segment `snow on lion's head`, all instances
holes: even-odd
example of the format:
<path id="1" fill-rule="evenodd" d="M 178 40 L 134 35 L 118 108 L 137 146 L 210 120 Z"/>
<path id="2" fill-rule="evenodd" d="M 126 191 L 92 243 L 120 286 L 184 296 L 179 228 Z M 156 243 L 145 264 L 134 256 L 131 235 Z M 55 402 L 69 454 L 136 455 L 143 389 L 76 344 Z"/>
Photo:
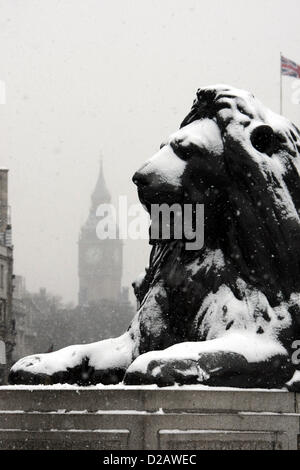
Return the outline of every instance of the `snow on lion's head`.
<path id="1" fill-rule="evenodd" d="M 286 119 L 272 112 L 264 106 L 250 93 L 224 85 L 219 85 L 199 89 L 191 110 L 182 123 L 180 129 L 161 145 L 159 152 L 146 162 L 133 178 L 138 187 L 138 193 L 141 201 L 148 209 L 152 203 L 204 203 L 205 213 L 205 248 L 220 249 L 226 259 L 230 261 L 233 271 L 228 283 L 240 276 L 248 285 L 263 291 L 272 306 L 290 298 L 291 293 L 300 292 L 300 222 L 299 218 L 300 204 L 300 134 L 297 128 Z"/>

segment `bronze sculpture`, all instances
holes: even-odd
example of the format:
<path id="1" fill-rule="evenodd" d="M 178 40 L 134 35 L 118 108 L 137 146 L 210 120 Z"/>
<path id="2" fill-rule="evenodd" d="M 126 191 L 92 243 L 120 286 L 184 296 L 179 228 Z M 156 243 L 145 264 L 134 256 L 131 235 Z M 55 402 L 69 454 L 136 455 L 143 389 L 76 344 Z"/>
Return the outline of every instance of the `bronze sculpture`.
<path id="1" fill-rule="evenodd" d="M 267 109 L 249 93 L 223 85 L 199 89 L 191 110 L 178 131 L 172 134 L 156 155 L 133 176 L 142 203 L 150 211 L 152 204 L 203 204 L 205 209 L 205 244 L 200 250 L 186 250 L 184 240 L 150 240 L 153 245 L 149 268 L 144 279 L 135 289 L 141 306 L 127 332 L 120 337 L 89 345 L 71 346 L 60 351 L 24 358 L 14 365 L 10 374 L 10 383 L 74 383 L 85 385 L 98 383 L 111 384 L 115 383 L 172 385 L 176 383 L 265 388 L 282 387 L 288 382 L 291 389 L 300 390 L 300 381 L 296 380 L 298 364 L 293 360 L 294 342 L 299 338 L 300 322 L 300 133 L 292 123 Z"/>

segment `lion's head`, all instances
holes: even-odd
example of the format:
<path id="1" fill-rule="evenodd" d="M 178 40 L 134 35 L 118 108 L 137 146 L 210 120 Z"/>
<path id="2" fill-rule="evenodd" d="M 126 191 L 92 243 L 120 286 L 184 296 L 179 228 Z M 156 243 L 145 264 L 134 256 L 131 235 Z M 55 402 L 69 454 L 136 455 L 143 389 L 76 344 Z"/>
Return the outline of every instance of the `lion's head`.
<path id="1" fill-rule="evenodd" d="M 262 290 L 272 306 L 289 298 L 293 292 L 300 292 L 300 222 L 299 218 L 300 204 L 300 133 L 292 123 L 264 107 L 252 94 L 224 85 L 218 85 L 199 89 L 191 110 L 182 123 L 180 129 L 169 137 L 162 145 L 158 153 L 145 163 L 133 178 L 138 187 L 138 192 L 141 202 L 148 208 L 153 203 L 203 203 L 205 208 L 205 247 L 221 248 L 225 256 L 233 265 L 237 274 L 249 284 Z"/>

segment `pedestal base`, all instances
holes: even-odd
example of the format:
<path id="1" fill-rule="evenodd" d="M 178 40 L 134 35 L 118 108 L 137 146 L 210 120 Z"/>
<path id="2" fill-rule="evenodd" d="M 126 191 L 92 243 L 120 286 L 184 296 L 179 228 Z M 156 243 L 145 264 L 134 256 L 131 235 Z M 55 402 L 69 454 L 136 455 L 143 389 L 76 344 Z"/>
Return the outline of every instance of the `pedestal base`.
<path id="1" fill-rule="evenodd" d="M 176 387 L 161 389 L 150 387 L 95 387 L 83 388 L 66 386 L 38 387 L 17 387 L 0 387 L 0 449 L 74 449 L 136 450 L 140 449 L 155 450 L 239 449 L 243 450 L 268 449 L 298 449 L 300 416 L 300 395 L 283 391 L 245 390 L 196 387 Z"/>

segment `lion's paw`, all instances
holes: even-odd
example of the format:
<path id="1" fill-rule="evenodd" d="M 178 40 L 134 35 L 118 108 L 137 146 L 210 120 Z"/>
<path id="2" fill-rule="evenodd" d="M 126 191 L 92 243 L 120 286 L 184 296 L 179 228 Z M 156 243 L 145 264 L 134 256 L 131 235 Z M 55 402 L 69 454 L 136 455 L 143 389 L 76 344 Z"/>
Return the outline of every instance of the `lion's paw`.
<path id="1" fill-rule="evenodd" d="M 197 360 L 187 359 L 173 359 L 159 358 L 156 351 L 152 353 L 147 353 L 138 357 L 127 370 L 124 379 L 124 383 L 128 385 L 155 384 L 159 386 L 171 386 L 177 384 L 183 385 L 186 384 L 195 384 L 204 383 L 208 380 L 210 376 L 206 370 L 198 364 Z"/>

